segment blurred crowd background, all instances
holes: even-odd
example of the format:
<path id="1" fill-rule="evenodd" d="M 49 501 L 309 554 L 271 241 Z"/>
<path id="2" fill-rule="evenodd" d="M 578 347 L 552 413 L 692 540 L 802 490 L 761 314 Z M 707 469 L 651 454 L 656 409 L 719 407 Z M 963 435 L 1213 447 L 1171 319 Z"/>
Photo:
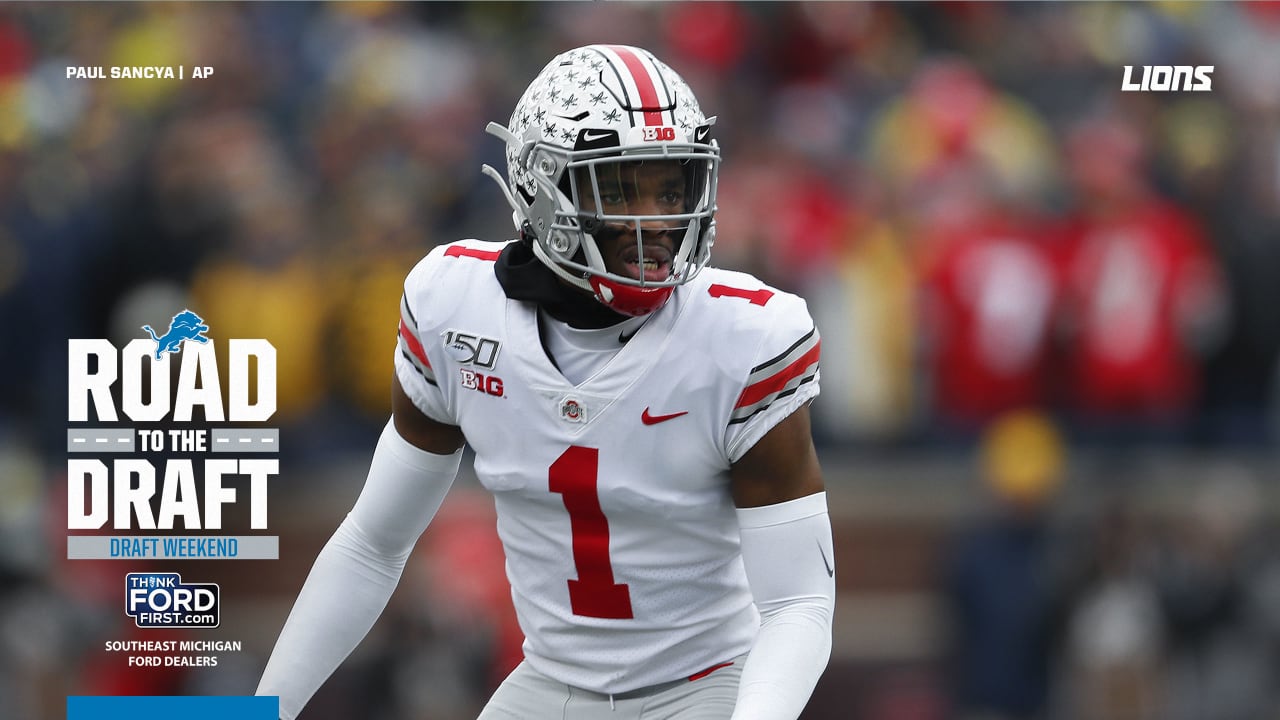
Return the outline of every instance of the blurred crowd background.
<path id="1" fill-rule="evenodd" d="M 1280 3 L 265 3 L 9 4 L 0 7 L 0 582 L 0 715 L 17 720 L 61 718 L 66 694 L 249 693 L 313 557 L 357 494 L 372 445 L 389 411 L 387 390 L 402 277 L 436 243 L 511 237 L 510 212 L 480 164 L 503 166 L 502 148 L 482 127 L 506 119 L 526 85 L 554 53 L 586 43 L 619 42 L 649 47 L 691 82 L 723 148 L 715 265 L 745 270 L 808 299 L 824 339 L 823 392 L 814 409 L 841 564 L 835 655 L 805 718 L 899 719 L 1004 718 L 1271 720 L 1280 714 L 1280 557 L 1275 552 L 1280 442 Z M 277 349 L 282 472 L 272 489 L 271 529 L 282 537 L 280 562 L 150 563 L 223 585 L 223 627 L 200 634 L 244 641 L 213 669 L 130 669 L 102 641 L 166 636 L 133 629 L 120 604 L 122 562 L 65 561 L 66 339 L 107 336 L 120 345 L 187 306 L 205 317 L 212 338 L 268 337 Z M 306 718 L 467 719 L 520 654 L 489 503 L 465 471 L 436 525 L 426 534 L 382 623 L 312 703 Z M 1125 65 L 1214 65 L 1211 92 L 1121 93 Z M 209 80 L 71 80 L 68 66 L 212 66 Z"/>

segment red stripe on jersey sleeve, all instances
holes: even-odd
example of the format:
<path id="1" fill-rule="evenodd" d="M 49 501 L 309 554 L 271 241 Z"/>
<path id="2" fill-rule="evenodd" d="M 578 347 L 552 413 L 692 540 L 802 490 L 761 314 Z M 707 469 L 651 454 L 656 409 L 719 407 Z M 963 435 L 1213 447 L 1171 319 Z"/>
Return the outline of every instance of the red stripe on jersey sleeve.
<path id="1" fill-rule="evenodd" d="M 803 374 L 814 364 L 818 361 L 820 354 L 820 341 L 806 353 L 775 374 L 746 387 L 742 392 L 734 408 L 741 408 L 757 403 L 772 394 L 781 391 L 790 381 Z"/>
<path id="2" fill-rule="evenodd" d="M 423 346 L 410 330 L 402 318 L 399 325 L 399 334 L 413 355 L 426 367 L 430 369 L 431 365 L 425 353 Z"/>
<path id="3" fill-rule="evenodd" d="M 623 61 L 633 78 L 640 96 L 641 104 L 641 109 L 645 110 L 645 125 L 654 126 L 662 124 L 662 113 L 658 109 L 659 103 L 655 84 L 640 59 L 630 48 L 623 46 L 609 46 Z"/>
<path id="4" fill-rule="evenodd" d="M 448 248 L 445 252 L 445 257 L 467 257 L 490 261 L 496 261 L 500 255 L 502 251 L 491 251 L 476 249 L 455 245 Z"/>

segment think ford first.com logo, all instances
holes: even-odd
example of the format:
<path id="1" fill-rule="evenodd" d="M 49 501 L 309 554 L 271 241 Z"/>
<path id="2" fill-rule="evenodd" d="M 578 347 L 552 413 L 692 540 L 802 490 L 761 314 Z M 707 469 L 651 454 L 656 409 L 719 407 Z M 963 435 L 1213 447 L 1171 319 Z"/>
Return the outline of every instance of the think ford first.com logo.
<path id="1" fill-rule="evenodd" d="M 220 589 L 217 583 L 184 583 L 179 573 L 167 572 L 140 572 L 126 574 L 126 614 L 133 619 L 137 628 L 217 628 L 220 623 Z"/>
<path id="2" fill-rule="evenodd" d="M 1121 90 L 1125 92 L 1178 91 L 1195 91 L 1206 92 L 1212 90 L 1212 74 L 1215 66 L 1209 65 L 1198 66 L 1184 65 L 1143 65 L 1136 72 L 1134 66 L 1126 65 Z"/>

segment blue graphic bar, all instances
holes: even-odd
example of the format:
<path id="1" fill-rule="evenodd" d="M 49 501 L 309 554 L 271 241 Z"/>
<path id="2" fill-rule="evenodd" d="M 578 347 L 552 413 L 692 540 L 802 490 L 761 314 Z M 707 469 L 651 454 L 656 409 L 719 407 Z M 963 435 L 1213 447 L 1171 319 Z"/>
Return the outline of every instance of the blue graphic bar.
<path id="1" fill-rule="evenodd" d="M 179 536 L 173 535 L 153 536 L 73 535 L 67 537 L 67 560 L 97 559 L 212 559 L 235 560 L 276 560 L 279 556 L 279 536 Z"/>
<path id="2" fill-rule="evenodd" d="M 67 696 L 67 720 L 136 720 L 140 717 L 166 717 L 187 720 L 279 720 L 279 698 L 272 696 Z"/>

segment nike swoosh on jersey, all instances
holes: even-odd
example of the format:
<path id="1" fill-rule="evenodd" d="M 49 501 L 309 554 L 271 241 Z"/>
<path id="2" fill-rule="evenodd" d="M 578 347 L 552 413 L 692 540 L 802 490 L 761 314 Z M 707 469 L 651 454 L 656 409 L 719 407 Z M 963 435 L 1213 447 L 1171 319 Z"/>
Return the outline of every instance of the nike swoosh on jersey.
<path id="1" fill-rule="evenodd" d="M 682 411 L 674 413 L 658 415 L 651 415 L 647 406 L 642 414 L 641 419 L 645 425 L 652 425 L 664 422 L 688 414 L 688 411 Z"/>
<path id="2" fill-rule="evenodd" d="M 834 577 L 834 571 L 832 567 L 825 554 L 825 551 L 820 542 L 818 545 L 820 553 L 822 557 L 824 565 L 828 573 L 829 577 Z"/>

